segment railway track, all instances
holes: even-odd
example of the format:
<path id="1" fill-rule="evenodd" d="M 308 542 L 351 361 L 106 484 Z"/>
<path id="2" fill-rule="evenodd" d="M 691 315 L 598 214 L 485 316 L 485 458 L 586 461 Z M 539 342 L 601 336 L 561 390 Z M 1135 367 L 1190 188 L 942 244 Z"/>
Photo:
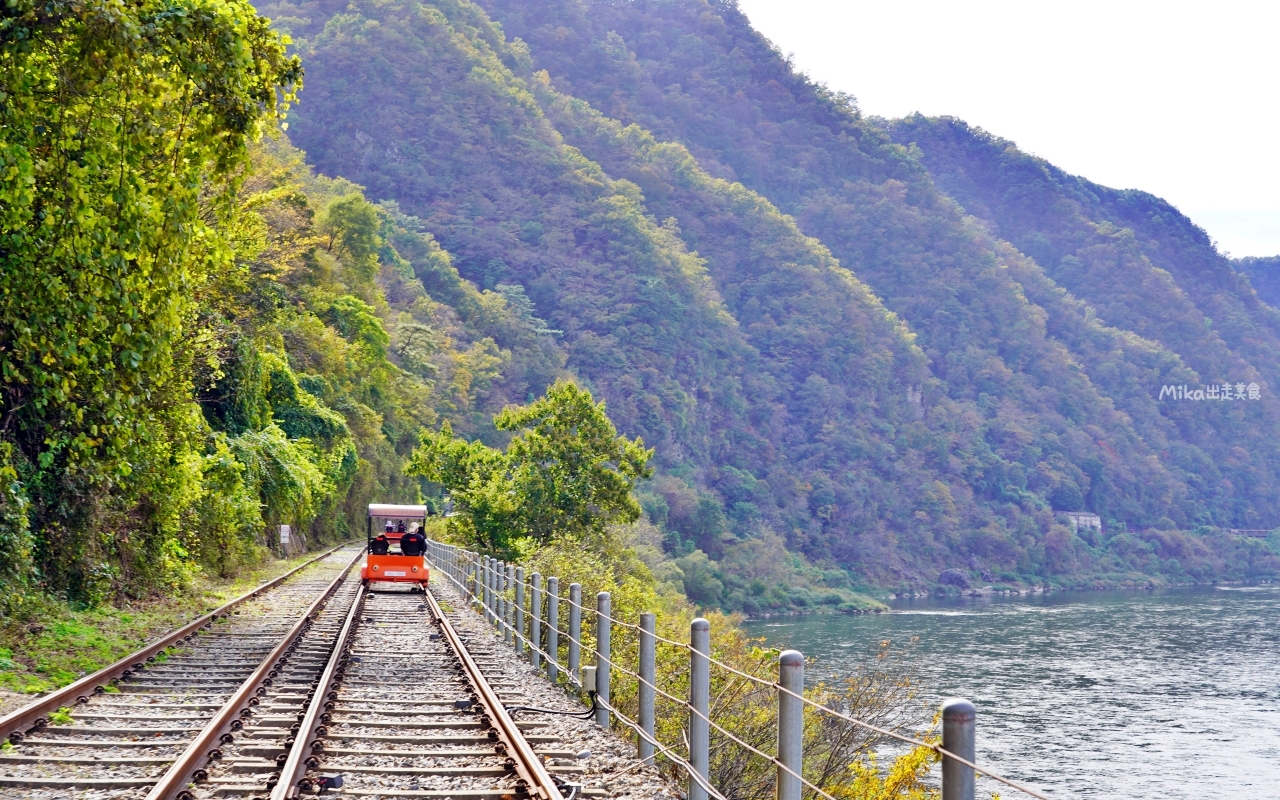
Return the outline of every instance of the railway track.
<path id="1" fill-rule="evenodd" d="M 298 641 L 319 636 L 324 626 L 311 619 L 326 599 L 341 602 L 346 575 L 363 549 L 350 547 L 330 551 L 276 586 L 263 587 L 121 662 L 0 720 L 0 735 L 8 735 L 8 746 L 0 751 L 0 796 L 7 798 L 73 798 L 80 800 L 144 798 L 170 769 L 204 738 L 213 740 L 215 750 L 222 739 L 258 715 L 260 686 L 287 683 L 309 653 Z M 353 601 L 359 581 L 344 592 Z"/>
<path id="2" fill-rule="evenodd" d="M 565 748 L 554 731 L 554 722 L 526 712 L 515 722 L 505 708 L 529 703 L 518 682 L 505 674 L 512 655 L 496 642 L 462 634 L 450 620 L 451 610 L 433 596 L 376 583 L 374 591 L 364 591 L 351 610 L 319 690 L 306 707 L 289 706 L 302 720 L 302 732 L 292 737 L 276 731 L 246 729 L 245 744 L 227 748 L 227 757 L 210 769 L 208 781 L 192 789 L 193 798 L 290 798 L 321 790 L 328 796 L 502 800 L 525 797 L 553 800 L 604 793 L 584 789 L 574 780 L 582 768 L 572 765 L 580 753 Z M 265 744 L 249 744 L 259 737 L 279 747 L 290 739 L 289 754 Z"/>
<path id="3" fill-rule="evenodd" d="M 328 796 L 473 800 L 573 800 L 608 792 L 584 785 L 582 761 L 591 755 L 561 737 L 563 717 L 519 707 L 537 704 L 513 654 L 473 613 L 450 606 L 451 595 L 434 587 L 428 595 L 388 583 L 362 588 L 354 564 L 360 548 L 337 551 L 288 581 L 219 615 L 174 647 L 155 650 L 154 662 L 132 664 L 112 681 L 107 669 L 70 687 L 103 686 L 101 692 L 84 694 L 64 713 L 13 732 L 11 746 L 0 753 L 0 796 L 38 800 L 205 800 L 210 797 L 285 800 L 323 790 Z"/>

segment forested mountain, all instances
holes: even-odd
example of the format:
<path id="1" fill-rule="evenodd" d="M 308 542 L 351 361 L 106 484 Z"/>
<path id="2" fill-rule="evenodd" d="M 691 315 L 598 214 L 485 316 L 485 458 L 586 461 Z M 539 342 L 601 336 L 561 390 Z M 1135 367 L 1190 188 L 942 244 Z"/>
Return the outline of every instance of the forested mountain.
<path id="1" fill-rule="evenodd" d="M 1234 266 L 1239 272 L 1248 277 L 1259 298 L 1270 305 L 1280 307 L 1280 256 L 1273 257 L 1247 257 L 1234 260 Z"/>
<path id="2" fill-rule="evenodd" d="M 1212 527 L 1271 528 L 1280 514 L 1280 457 L 1274 439 L 1280 321 L 1192 223 L 1154 197 L 1093 186 L 952 120 L 865 120 L 852 102 L 798 75 L 732 3 L 490 0 L 264 3 L 259 8 L 292 36 L 308 70 L 308 86 L 289 133 L 322 173 L 345 176 L 423 220 L 465 277 L 479 287 L 522 286 L 572 371 L 606 399 L 620 429 L 657 448 L 658 475 L 646 489 L 645 506 L 676 555 L 695 547 L 712 557 L 722 603 L 751 609 L 763 603 L 780 545 L 882 585 L 927 585 L 944 566 L 1017 576 L 1223 568 L 1224 540 L 1175 533 Z M 1109 523 L 1103 540 L 1083 540 L 1055 521 L 1054 511 L 1095 510 Z M 1160 398 L 1162 386 L 1232 383 L 1232 400 L 1210 403 Z M 1258 384 L 1259 400 L 1234 399 L 1235 387 Z"/>
<path id="3" fill-rule="evenodd" d="M 256 556 L 271 525 L 290 522 L 315 539 L 347 533 L 367 499 L 438 497 L 439 487 L 405 477 L 402 466 L 422 430 L 440 427 L 501 446 L 492 414 L 569 377 L 603 399 L 618 430 L 657 451 L 639 498 L 671 559 L 657 568 L 698 602 L 751 611 L 844 600 L 855 585 L 926 589 L 948 568 L 985 582 L 1120 582 L 1141 574 L 1175 579 L 1266 575 L 1280 568 L 1280 541 L 1230 533 L 1280 525 L 1279 334 L 1273 259 L 1227 260 L 1192 222 L 1154 196 L 1091 185 L 955 119 L 865 119 L 852 101 L 799 75 L 730 2 L 549 0 L 261 0 L 258 9 L 291 38 L 296 62 L 262 20 L 218 4 L 191 19 L 249 47 L 249 62 L 213 53 L 156 2 L 130 9 L 127 26 L 100 8 L 15 11 L 0 27 L 3 116 L 0 237 L 6 276 L 0 309 L 4 404 L 0 425 L 0 548 L 7 571 L 86 600 L 171 585 L 191 560 L 225 571 Z M 150 119 L 146 141 L 121 140 L 97 103 Z M 1098 512 L 1105 532 L 1069 529 L 1063 511 Z M 191 128 L 170 97 L 185 96 L 204 116 Z M 60 103 L 44 103 L 34 77 L 61 87 Z M 40 219 L 67 235 L 29 236 Z M 301 74 L 307 86 L 279 126 Z M 220 82 L 192 78 L 213 63 Z M 105 42 L 106 62 L 81 41 Z"/>

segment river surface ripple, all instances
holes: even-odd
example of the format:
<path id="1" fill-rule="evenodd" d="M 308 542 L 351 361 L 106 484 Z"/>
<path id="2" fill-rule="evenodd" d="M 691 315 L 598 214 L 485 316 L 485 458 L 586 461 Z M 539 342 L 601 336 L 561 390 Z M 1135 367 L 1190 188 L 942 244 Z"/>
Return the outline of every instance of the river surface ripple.
<path id="1" fill-rule="evenodd" d="M 793 647 L 818 660 L 810 671 L 818 676 L 847 671 L 859 652 L 878 640 L 904 641 L 917 636 L 927 702 L 934 707 L 946 696 L 966 696 L 978 706 L 978 764 L 1058 798 L 1280 798 L 1280 586 L 1172 589 L 1149 592 L 1066 592 L 1030 596 L 894 601 L 892 613 L 856 616 L 822 616 L 748 623 L 749 630 L 775 646 Z M 1007 800 L 1025 795 L 1006 788 L 999 793 Z M 984 794 L 1001 786 L 983 780 Z"/>

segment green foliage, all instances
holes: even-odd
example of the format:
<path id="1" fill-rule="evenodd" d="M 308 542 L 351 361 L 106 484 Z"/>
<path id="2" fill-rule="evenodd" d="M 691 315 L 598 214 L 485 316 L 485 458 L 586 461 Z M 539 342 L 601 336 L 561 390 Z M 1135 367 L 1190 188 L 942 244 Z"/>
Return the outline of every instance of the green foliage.
<path id="1" fill-rule="evenodd" d="M 928 800 L 939 796 L 938 790 L 931 788 L 926 781 L 929 770 L 938 759 L 938 754 L 930 748 L 917 747 L 893 759 L 889 769 L 883 775 L 878 767 L 878 760 L 873 753 L 850 764 L 851 779 L 846 783 L 837 787 L 833 795 L 841 800 Z"/>
<path id="2" fill-rule="evenodd" d="M 305 544 L 347 534 L 370 498 L 417 500 L 423 487 L 400 470 L 420 428 L 444 413 L 464 424 L 514 359 L 480 328 L 500 329 L 529 354 L 536 319 L 496 295 L 483 295 L 460 280 L 450 289 L 463 314 L 429 297 L 415 271 L 447 272 L 448 259 L 412 218 L 373 206 L 353 183 L 316 177 L 274 130 L 300 82 L 301 64 L 263 18 L 236 0 L 137 3 L 125 9 L 94 3 L 13 4 L 0 22 L 0 371 L 0 556 L 11 597 L 40 588 L 86 603 L 174 590 L 191 582 L 197 564 L 227 575 L 265 555 L 271 526 L 290 523 Z M 430 348 L 392 350 L 394 340 L 430 341 Z"/>
<path id="3" fill-rule="evenodd" d="M 192 411 L 184 335 L 189 329 L 192 294 L 228 257 L 213 222 L 226 215 L 247 141 L 276 119 L 302 76 L 299 60 L 285 54 L 286 43 L 245 3 L 234 0 L 185 0 L 118 5 L 94 2 L 10 3 L 0 24 L 0 250 L 0 358 L 7 465 L 17 469 L 29 503 L 27 511 L 38 567 L 50 583 L 91 601 L 116 579 L 146 591 L 168 580 L 162 559 L 148 569 L 146 556 L 174 536 L 178 512 L 193 490 L 199 424 Z"/>
<path id="4" fill-rule="evenodd" d="M 1251 286 L 1255 291 L 1260 299 L 1273 307 L 1280 307 L 1280 256 L 1263 258 L 1247 257 L 1235 260 L 1234 264 L 1237 271 L 1248 278 Z"/>
<path id="5" fill-rule="evenodd" d="M 516 431 L 505 452 L 454 437 L 447 423 L 438 433 L 422 432 L 420 445 L 409 461 L 407 471 L 443 485 L 462 511 L 463 540 L 491 551 L 510 553 L 519 539 L 545 543 L 560 538 L 584 544 L 601 542 L 610 524 L 635 522 L 642 512 L 631 493 L 636 482 L 652 475 L 647 463 L 654 453 L 639 442 L 618 435 L 602 404 L 594 402 L 589 392 L 568 382 L 558 382 L 548 389 L 546 396 L 527 406 L 506 408 L 493 419 L 499 431 Z"/>
<path id="6" fill-rule="evenodd" d="M 727 223 L 714 237 L 693 240 L 674 219 L 651 216 L 644 174 L 617 181 L 560 141 L 549 123 L 564 124 L 564 116 L 548 101 L 549 119 L 538 108 L 541 86 L 526 84 L 508 70 L 500 36 L 473 7 L 449 7 L 418 14 L 412 4 L 357 6 L 302 44 L 313 77 L 307 106 L 290 125 L 318 164 L 386 192 L 434 233 L 419 277 L 443 298 L 460 276 L 499 292 L 536 333 L 564 332 L 541 351 L 561 345 L 569 368 L 606 400 L 618 427 L 654 447 L 659 471 L 686 476 L 696 496 L 692 512 L 670 493 L 669 540 L 674 551 L 692 543 L 717 557 L 756 536 L 813 544 L 815 557 L 846 552 L 843 542 L 824 550 L 820 513 L 830 515 L 836 504 L 811 500 L 808 487 L 839 484 L 852 496 L 869 476 L 865 469 L 838 468 L 843 458 L 879 467 L 897 425 L 915 415 L 907 390 L 923 381 L 924 358 L 900 323 L 822 249 L 762 199 L 735 185 L 708 178 L 675 149 L 659 152 L 662 168 L 679 174 L 691 188 L 670 206 L 692 203 L 689 219 L 713 215 Z M 412 72 L 424 80 L 396 84 L 397 102 L 373 104 L 359 86 Z M 728 303 L 756 308 L 749 330 L 728 313 Z M 856 520 L 873 528 L 883 507 L 867 502 Z M 350 162 L 353 146 L 398 156 Z M 432 141 L 472 141 L 466 159 Z M 876 480 L 886 494 L 904 478 L 887 470 Z M 492 325 L 495 341 L 517 353 L 518 340 Z M 817 450 L 805 439 L 825 426 L 830 443 Z M 821 307 L 827 316 L 821 325 L 805 321 L 806 309 Z M 802 394 L 787 389 L 822 368 Z M 307 8 L 315 32 L 325 19 L 323 10 Z M 709 262 L 692 252 L 692 244 L 716 252 Z M 407 118 L 412 137 L 389 134 Z M 736 250 L 731 243 L 744 229 L 748 244 Z M 736 592 L 729 601 L 744 609 L 746 592 Z M 867 417 L 884 418 L 886 425 L 861 425 Z M 450 77 L 464 72 L 475 79 L 460 83 Z M 389 235 L 399 253 L 411 247 Z M 796 576 L 769 576 L 772 586 Z M 449 252 L 434 254 L 436 237 Z M 785 592 L 769 600 L 787 605 Z M 768 276 L 780 264 L 788 274 Z"/>
<path id="7" fill-rule="evenodd" d="M 328 207 L 320 228 L 328 234 L 328 251 L 341 258 L 349 271 L 360 283 L 371 284 L 379 268 L 379 253 L 382 243 L 379 233 L 381 222 L 374 206 L 358 194 L 332 202 Z"/>
<path id="8" fill-rule="evenodd" d="M 611 527 L 603 537 L 587 542 L 559 537 L 544 543 L 524 538 L 514 556 L 527 572 L 559 577 L 560 587 L 580 583 L 584 599 L 605 591 L 610 592 L 612 617 L 630 623 L 642 612 L 654 612 L 659 641 L 656 651 L 656 735 L 660 742 L 677 745 L 687 733 L 688 705 L 667 698 L 688 696 L 688 650 L 662 641 L 686 641 L 692 619 L 704 615 L 710 622 L 712 658 L 763 681 L 758 684 L 715 666 L 711 671 L 711 715 L 738 738 L 766 753 L 776 750 L 777 694 L 773 689 L 778 653 L 743 633 L 738 617 L 712 611 L 700 612 L 677 592 L 670 592 L 659 578 L 672 565 L 654 546 L 652 525 L 641 523 Z M 885 740 L 866 729 L 806 710 L 804 734 L 804 777 L 825 790 L 849 798 L 925 798 L 918 791 L 932 761 L 927 748 L 897 762 L 886 776 L 880 776 L 869 757 Z M 865 650 L 856 668 L 838 682 L 809 684 L 805 694 L 822 706 L 836 708 L 887 730 L 914 735 L 928 717 L 916 696 L 918 684 L 912 648 L 883 641 Z M 776 766 L 755 757 L 713 730 L 709 777 L 729 798 L 773 797 Z M 636 719 L 639 686 L 633 675 L 638 654 L 638 634 L 633 624 L 614 625 L 611 642 L 611 660 L 621 668 L 613 671 L 610 702 L 625 715 Z M 560 603 L 560 630 L 567 625 L 568 604 Z M 584 629 L 584 649 L 593 647 L 592 630 Z M 681 772 L 659 759 L 675 781 Z"/>
<path id="9" fill-rule="evenodd" d="M 25 575 L 30 565 L 31 550 L 29 514 L 29 502 L 15 466 L 12 461 L 14 449 L 11 442 L 0 441 L 0 577 L 11 579 Z"/>
<path id="10" fill-rule="evenodd" d="M 224 273 L 200 311 L 220 345 L 208 357 L 216 365 L 198 398 L 213 431 L 206 460 L 206 487 L 196 515 L 208 529 L 193 537 L 206 563 L 217 563 L 222 572 L 262 551 L 264 528 L 291 524 L 304 542 L 318 542 L 348 533 L 361 523 L 364 504 L 376 499 L 417 500 L 422 487 L 404 477 L 401 467 L 420 427 L 475 404 L 480 393 L 510 359 L 457 319 L 455 310 L 432 299 L 414 274 L 418 261 L 442 257 L 432 241 L 419 241 L 415 219 L 370 204 L 352 183 L 314 176 L 285 142 L 272 142 L 253 151 L 253 170 L 239 196 L 240 211 L 233 228 L 239 271 Z M 490 313 L 503 322 L 515 316 L 499 298 Z M 479 294 L 469 287 L 456 287 L 463 301 Z M 400 255 L 394 244 L 407 244 L 408 258 Z"/>
<path id="11" fill-rule="evenodd" d="M 548 389 L 546 396 L 531 405 L 504 409 L 495 419 L 496 429 L 516 432 L 505 452 L 522 507 L 518 529 L 523 535 L 545 542 L 558 535 L 581 540 L 602 537 L 608 524 L 635 522 L 642 512 L 631 492 L 635 483 L 653 474 L 647 464 L 654 454 L 639 441 L 620 436 L 605 412 L 605 403 L 594 403 L 590 393 L 568 382 L 559 382 Z"/>

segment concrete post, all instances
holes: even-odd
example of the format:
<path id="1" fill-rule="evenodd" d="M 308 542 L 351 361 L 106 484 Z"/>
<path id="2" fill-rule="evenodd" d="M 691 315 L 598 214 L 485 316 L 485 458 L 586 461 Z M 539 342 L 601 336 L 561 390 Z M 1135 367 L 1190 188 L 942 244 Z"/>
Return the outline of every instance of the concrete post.
<path id="1" fill-rule="evenodd" d="M 570 586 L 569 630 L 568 655 L 568 668 L 571 676 L 576 680 L 580 680 L 581 624 L 581 585 L 573 582 Z"/>
<path id="2" fill-rule="evenodd" d="M 777 773 L 777 800 L 801 800 L 803 784 L 797 776 L 802 775 L 803 761 L 803 704 L 799 697 L 779 691 L 778 696 L 778 760 L 781 764 Z M 803 697 L 804 681 L 804 659 L 800 651 L 788 650 L 780 653 L 779 666 L 779 687 Z"/>
<path id="3" fill-rule="evenodd" d="M 507 564 L 505 570 L 504 599 L 505 640 L 509 646 L 514 644 L 515 623 L 514 616 L 514 605 L 510 599 L 506 599 L 506 592 L 511 592 L 515 585 L 515 564 Z"/>
<path id="4" fill-rule="evenodd" d="M 518 655 L 523 655 L 526 639 L 525 633 L 527 629 L 525 612 L 526 604 L 524 576 L 524 567 L 516 567 L 514 571 L 515 589 L 515 605 L 513 614 L 515 627 L 514 632 L 514 645 Z"/>
<path id="5" fill-rule="evenodd" d="M 655 736 L 655 706 L 656 664 L 656 618 L 653 612 L 640 613 L 639 624 L 639 637 L 638 672 L 640 679 L 638 690 L 638 722 L 642 731 L 650 737 Z M 646 764 L 653 764 L 654 747 L 651 742 L 638 734 L 637 752 L 640 759 Z"/>
<path id="6" fill-rule="evenodd" d="M 487 558 L 487 616 L 491 625 L 496 625 L 497 596 L 496 587 L 496 560 L 491 557 Z"/>
<path id="7" fill-rule="evenodd" d="M 554 683 L 557 681 L 559 672 L 558 627 L 560 623 L 559 618 L 559 584 L 558 577 L 552 576 L 547 579 L 547 598 L 548 602 L 547 613 L 547 644 L 546 651 L 549 657 L 546 666 L 547 677 Z"/>
<path id="8" fill-rule="evenodd" d="M 496 559 L 489 557 L 489 574 L 488 579 L 490 620 L 493 625 L 497 625 L 498 594 L 497 579 L 497 567 L 498 563 Z"/>
<path id="9" fill-rule="evenodd" d="M 610 701 L 610 682 L 611 652 L 610 648 L 611 626 L 611 595 L 607 592 L 601 592 L 597 594 L 596 635 L 596 651 L 595 664 L 597 668 L 597 698 L 603 702 L 596 708 L 596 723 L 603 727 L 610 727 L 610 711 L 605 707 Z"/>
<path id="10" fill-rule="evenodd" d="M 542 629 L 542 577 L 540 573 L 535 572 L 530 575 L 531 592 L 530 623 L 529 635 L 530 639 L 530 663 L 537 670 L 541 665 Z"/>
<path id="11" fill-rule="evenodd" d="M 483 608 L 485 620 L 492 625 L 492 591 L 491 587 L 492 571 L 490 564 L 490 556 L 482 556 L 481 574 L 482 582 L 482 596 L 481 600 Z"/>
<path id="12" fill-rule="evenodd" d="M 948 698 L 942 705 L 942 748 L 971 762 L 976 762 L 976 709 L 970 701 L 962 698 Z M 941 774 L 942 800 L 975 800 L 975 776 L 974 769 L 943 755 Z"/>
<path id="13" fill-rule="evenodd" d="M 498 632 L 507 631 L 507 565 L 500 561 L 493 564 L 493 611 L 494 621 L 498 626 Z"/>
<path id="14" fill-rule="evenodd" d="M 710 687 L 709 664 L 710 641 L 709 622 L 704 618 L 696 618 L 691 622 L 690 639 L 690 705 L 689 728 L 690 763 L 696 772 L 705 779 L 709 776 L 709 703 Z M 690 778 L 688 797 L 692 800 L 707 800 L 708 794 L 699 783 Z"/>
<path id="15" fill-rule="evenodd" d="M 500 628 L 501 624 L 500 610 L 502 601 L 501 596 L 501 563 L 495 559 L 491 559 L 490 563 L 491 579 L 491 609 L 492 621 L 495 626 Z"/>

